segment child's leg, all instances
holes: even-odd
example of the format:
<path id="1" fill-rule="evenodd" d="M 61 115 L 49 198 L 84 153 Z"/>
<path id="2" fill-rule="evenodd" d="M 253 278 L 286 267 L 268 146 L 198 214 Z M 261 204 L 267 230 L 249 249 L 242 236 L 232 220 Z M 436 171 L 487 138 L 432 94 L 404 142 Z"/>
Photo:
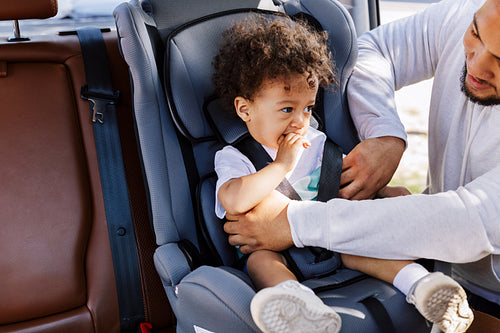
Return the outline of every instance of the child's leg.
<path id="1" fill-rule="evenodd" d="M 294 275 L 288 268 L 285 260 L 281 254 L 271 251 L 264 250 L 253 252 L 249 257 L 247 263 L 247 270 L 254 284 L 259 290 L 251 301 L 251 312 L 256 325 L 264 332 L 289 332 L 296 331 L 298 326 L 304 332 L 317 332 L 338 333 L 341 326 L 341 318 L 333 309 L 325 305 L 320 298 L 316 296 L 311 289 L 299 283 Z"/>
<path id="2" fill-rule="evenodd" d="M 388 283 L 393 284 L 395 278 L 400 271 L 405 267 L 415 262 L 406 260 L 389 260 L 366 257 L 357 256 L 345 254 L 341 254 L 341 258 L 344 265 L 348 268 L 359 271 L 384 281 Z M 422 267 L 425 271 L 423 275 L 419 276 L 417 280 L 425 275 L 430 273 Z"/>
<path id="3" fill-rule="evenodd" d="M 411 261 L 401 260 L 387 260 L 341 254 L 342 260 L 346 267 L 357 270 L 392 284 L 408 297 L 405 297 L 409 303 L 414 304 L 421 314 L 428 320 L 436 324 L 444 333 L 453 333 L 465 332 L 473 320 L 473 315 L 468 305 L 466 294 L 461 286 L 451 278 L 439 272 L 430 273 L 422 266 Z"/>
<path id="4" fill-rule="evenodd" d="M 281 254 L 271 251 L 265 250 L 261 250 L 252 253 L 249 257 L 247 263 L 247 267 L 248 273 L 254 284 L 258 290 L 277 285 L 282 282 L 289 280 L 297 280 L 294 274 L 288 268 L 284 258 Z M 409 265 L 414 263 L 413 261 L 403 260 L 389 260 L 341 254 L 342 260 L 345 266 L 351 269 L 357 270 L 391 284 L 393 284 L 395 278 L 402 269 Z M 421 274 L 414 276 L 414 280 L 404 293 L 406 295 L 412 284 L 429 273 L 426 269 L 419 265 L 417 266 L 421 268 Z"/>
<path id="5" fill-rule="evenodd" d="M 430 273 L 425 267 L 412 261 L 406 260 L 389 260 L 341 254 L 342 261 L 347 268 L 357 270 L 386 282 L 392 284 L 406 296 L 413 284 Z"/>
<path id="6" fill-rule="evenodd" d="M 249 275 L 257 290 L 278 285 L 280 283 L 289 280 L 297 280 L 295 276 L 288 268 L 285 260 L 283 256 L 276 252 L 265 250 L 252 252 L 247 261 L 247 270 Z"/>

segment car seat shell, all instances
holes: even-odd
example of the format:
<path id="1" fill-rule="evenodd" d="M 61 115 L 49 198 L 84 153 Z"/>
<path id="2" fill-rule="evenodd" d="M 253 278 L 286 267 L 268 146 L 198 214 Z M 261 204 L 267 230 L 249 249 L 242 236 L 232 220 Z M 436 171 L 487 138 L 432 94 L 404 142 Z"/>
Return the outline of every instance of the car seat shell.
<path id="1" fill-rule="evenodd" d="M 336 60 L 339 85 L 335 90 L 326 88 L 323 99 L 326 133 L 343 148 L 345 153 L 349 152 L 359 140 L 348 112 L 345 89 L 357 55 L 356 37 L 352 22 L 346 10 L 334 0 L 290 0 L 276 5 L 272 2 L 245 1 L 183 2 L 151 0 L 138 2 L 134 0 L 116 7 L 115 13 L 122 52 L 129 66 L 134 93 L 134 110 L 141 154 L 149 197 L 152 221 L 158 246 L 154 256 L 155 264 L 172 307 L 177 317 L 177 332 L 192 332 L 201 329 L 216 332 L 259 332 L 250 316 L 249 305 L 255 291 L 247 275 L 231 267 L 236 260 L 235 251 L 227 242 L 220 220 L 210 216 L 214 206 L 213 154 L 224 145 L 211 126 L 203 110 L 213 91 L 211 80 L 211 61 L 217 49 L 218 35 L 235 20 L 258 11 L 285 12 L 290 15 L 305 15 L 316 20 L 328 31 Z M 395 326 L 402 332 L 425 332 L 429 330 L 419 313 L 406 303 L 403 296 L 391 286 L 356 272 L 342 269 L 336 275 L 304 282 L 320 291 L 319 296 L 340 313 L 344 321 L 343 332 L 379 332 L 378 324 L 362 301 L 371 297 L 386 305 Z M 196 14 L 185 14 L 187 6 L 196 6 Z M 204 264 L 203 257 L 206 253 L 213 260 L 211 265 Z M 199 251 L 202 265 L 198 267 L 194 263 Z M 186 243 L 193 245 L 194 251 L 184 247 Z M 258 7 L 264 3 L 264 11 Z"/>

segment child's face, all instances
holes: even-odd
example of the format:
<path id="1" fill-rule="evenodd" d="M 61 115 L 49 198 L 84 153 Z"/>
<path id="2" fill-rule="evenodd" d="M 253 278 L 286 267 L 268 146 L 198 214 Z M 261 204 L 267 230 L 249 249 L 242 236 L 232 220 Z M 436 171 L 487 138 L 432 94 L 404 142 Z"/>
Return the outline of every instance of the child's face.
<path id="1" fill-rule="evenodd" d="M 241 97 L 236 97 L 234 102 L 236 110 L 240 118 L 244 120 L 252 137 L 264 146 L 274 149 L 278 149 L 278 139 L 283 136 L 289 133 L 295 133 L 304 136 L 308 130 L 312 109 L 314 105 L 318 87 L 317 81 L 314 87 L 310 87 L 307 81 L 307 75 L 296 74 L 291 76 L 286 80 L 283 78 L 269 79 L 265 80 L 256 94 L 252 101 Z"/>

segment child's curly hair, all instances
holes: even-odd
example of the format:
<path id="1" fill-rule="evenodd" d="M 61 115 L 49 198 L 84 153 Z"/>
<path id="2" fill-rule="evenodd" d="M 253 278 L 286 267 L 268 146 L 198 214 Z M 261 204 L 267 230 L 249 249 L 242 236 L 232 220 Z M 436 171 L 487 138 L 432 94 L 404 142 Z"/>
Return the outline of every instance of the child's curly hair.
<path id="1" fill-rule="evenodd" d="M 311 87 L 315 86 L 317 79 L 321 87 L 335 82 L 334 66 L 331 54 L 327 47 L 327 33 L 317 31 L 300 21 L 294 21 L 287 17 L 278 17 L 273 19 L 257 14 L 235 24 L 223 33 L 219 53 L 215 56 L 213 64 L 215 69 L 213 80 L 217 94 L 228 109 L 233 109 L 233 102 L 237 95 L 252 100 L 263 81 L 269 78 L 287 77 L 291 74 L 308 74 L 308 82 Z"/>

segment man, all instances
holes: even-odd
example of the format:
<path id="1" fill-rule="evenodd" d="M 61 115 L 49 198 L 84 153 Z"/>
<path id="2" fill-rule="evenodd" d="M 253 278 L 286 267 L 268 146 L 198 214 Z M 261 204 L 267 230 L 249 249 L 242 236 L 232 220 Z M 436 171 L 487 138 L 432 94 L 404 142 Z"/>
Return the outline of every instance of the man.
<path id="1" fill-rule="evenodd" d="M 453 266 L 454 275 L 472 294 L 471 305 L 477 304 L 472 297 L 487 305 L 478 309 L 500 318 L 500 222 L 500 0 L 443 0 L 419 14 L 381 27 L 362 36 L 359 41 L 359 60 L 348 87 L 349 103 L 354 120 L 363 141 L 344 159 L 341 197 L 355 199 L 369 198 L 391 178 L 404 149 L 405 133 L 395 111 L 394 90 L 434 76 L 429 123 L 429 178 L 425 194 L 375 200 L 353 201 L 334 199 L 327 203 L 290 201 L 278 193 L 274 193 L 258 207 L 242 216 L 229 216 L 224 228 L 232 245 L 241 245 L 240 251 L 246 253 L 259 249 L 281 250 L 293 246 L 319 246 L 344 253 L 388 259 L 430 258 L 455 263 L 472 263 Z"/>

